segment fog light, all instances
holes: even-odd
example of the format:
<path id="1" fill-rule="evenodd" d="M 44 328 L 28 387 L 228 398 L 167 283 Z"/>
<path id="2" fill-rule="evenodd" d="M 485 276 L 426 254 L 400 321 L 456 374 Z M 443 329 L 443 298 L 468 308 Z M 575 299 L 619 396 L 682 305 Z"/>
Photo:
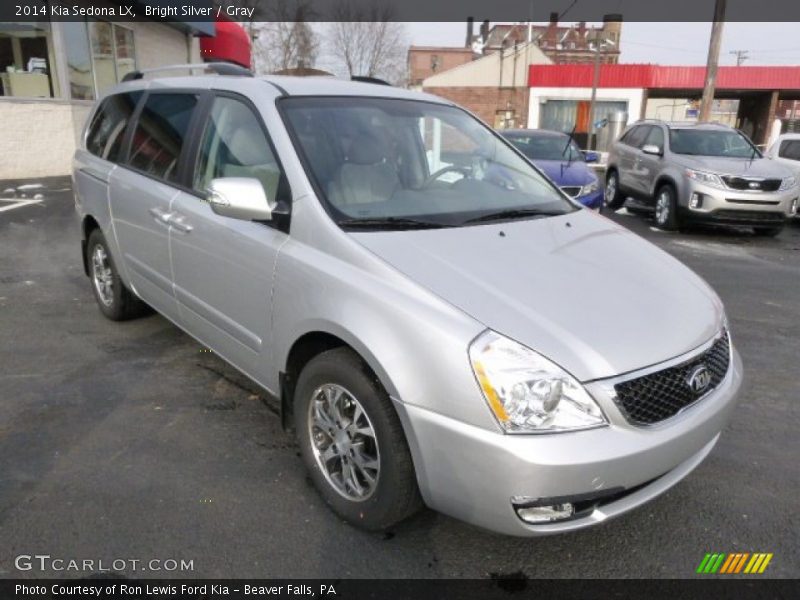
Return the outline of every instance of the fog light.
<path id="1" fill-rule="evenodd" d="M 798 198 L 796 198 L 792 200 L 790 208 L 790 214 L 794 215 L 797 214 L 798 206 Z"/>
<path id="2" fill-rule="evenodd" d="M 690 208 L 698 208 L 702 207 L 703 202 L 703 198 L 702 194 L 696 193 L 696 192 L 691 195 L 689 204 Z"/>
<path id="3" fill-rule="evenodd" d="M 524 521 L 528 523 L 535 524 L 549 523 L 563 520 L 571 518 L 574 514 L 574 506 L 567 502 L 553 505 L 531 506 L 524 506 L 525 498 L 516 497 L 512 499 L 512 503 L 519 517 Z"/>

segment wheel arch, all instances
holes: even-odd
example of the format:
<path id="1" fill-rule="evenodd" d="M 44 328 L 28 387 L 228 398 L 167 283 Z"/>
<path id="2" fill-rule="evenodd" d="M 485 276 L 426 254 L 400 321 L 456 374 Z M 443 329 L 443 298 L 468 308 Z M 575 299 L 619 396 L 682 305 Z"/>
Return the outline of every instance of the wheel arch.
<path id="1" fill-rule="evenodd" d="M 294 340 L 283 358 L 279 363 L 282 368 L 278 375 L 282 425 L 285 430 L 291 428 L 294 390 L 300 372 L 313 358 L 326 351 L 341 347 L 348 348 L 362 360 L 372 374 L 381 384 L 391 397 L 397 397 L 397 392 L 391 380 L 374 354 L 351 333 L 339 327 L 331 326 L 322 326 L 318 325 L 297 336 Z"/>
<path id="2" fill-rule="evenodd" d="M 84 272 L 87 277 L 90 275 L 88 262 L 87 251 L 88 238 L 94 229 L 100 229 L 100 226 L 97 220 L 91 215 L 86 215 L 81 222 L 81 232 L 82 236 L 81 240 L 82 256 L 82 261 Z"/>

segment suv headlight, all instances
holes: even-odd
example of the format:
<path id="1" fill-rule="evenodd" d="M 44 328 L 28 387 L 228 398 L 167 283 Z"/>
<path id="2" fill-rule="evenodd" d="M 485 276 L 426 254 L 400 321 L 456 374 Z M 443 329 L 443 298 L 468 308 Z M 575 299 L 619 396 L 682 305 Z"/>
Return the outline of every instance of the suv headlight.
<path id="1" fill-rule="evenodd" d="M 594 181 L 582 187 L 578 195 L 580 197 L 582 197 L 597 191 L 599 186 L 597 178 Z"/>
<path id="2" fill-rule="evenodd" d="M 701 183 L 715 187 L 724 188 L 725 186 L 721 179 L 717 174 L 689 169 L 685 169 L 685 173 L 687 177 Z"/>
<path id="3" fill-rule="evenodd" d="M 791 177 L 784 178 L 780 186 L 779 191 L 784 191 L 788 190 L 792 188 L 796 185 L 797 181 L 794 176 L 789 176 Z"/>
<path id="4" fill-rule="evenodd" d="M 602 426 L 608 423 L 597 404 L 581 384 L 573 377 L 557 365 L 530 349 L 493 331 L 487 330 L 472 342 L 469 348 L 469 355 L 475 376 L 492 411 L 506 433 L 545 433 L 580 430 Z"/>

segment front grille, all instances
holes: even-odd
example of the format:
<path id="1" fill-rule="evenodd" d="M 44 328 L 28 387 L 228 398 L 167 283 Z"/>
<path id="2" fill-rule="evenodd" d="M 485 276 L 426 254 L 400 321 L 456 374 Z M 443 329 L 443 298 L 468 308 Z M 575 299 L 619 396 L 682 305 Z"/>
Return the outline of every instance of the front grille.
<path id="1" fill-rule="evenodd" d="M 615 384 L 618 406 L 630 423 L 637 425 L 650 425 L 670 418 L 718 386 L 725 376 L 729 367 L 730 355 L 729 335 L 725 331 L 722 336 L 704 353 L 676 366 Z M 711 374 L 710 382 L 706 388 L 699 392 L 695 392 L 687 381 L 699 366 L 705 366 Z"/>
<path id="2" fill-rule="evenodd" d="M 729 188 L 737 190 L 742 190 L 772 192 L 777 191 L 780 187 L 782 179 L 750 178 L 732 176 L 722 176 L 722 179 Z"/>
<path id="3" fill-rule="evenodd" d="M 564 186 L 560 188 L 569 196 L 573 198 L 577 197 L 581 190 L 581 186 Z"/>
<path id="4" fill-rule="evenodd" d="M 745 223 L 760 222 L 778 224 L 783 223 L 785 219 L 785 215 L 781 212 L 755 211 L 741 210 L 722 209 L 711 212 L 711 217 L 730 222 L 740 222 Z"/>

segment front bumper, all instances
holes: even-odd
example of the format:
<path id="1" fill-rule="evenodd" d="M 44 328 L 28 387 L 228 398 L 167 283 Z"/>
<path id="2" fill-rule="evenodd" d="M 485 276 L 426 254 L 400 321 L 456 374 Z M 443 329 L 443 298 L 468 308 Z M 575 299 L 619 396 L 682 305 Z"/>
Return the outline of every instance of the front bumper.
<path id="1" fill-rule="evenodd" d="M 603 188 L 596 191 L 581 197 L 576 198 L 581 204 L 589 208 L 594 209 L 598 209 L 602 206 L 604 193 Z"/>
<path id="2" fill-rule="evenodd" d="M 702 184 L 686 178 L 683 192 L 679 200 L 679 208 L 682 215 L 692 220 L 714 222 L 725 224 L 759 226 L 779 226 L 788 218 L 793 216 L 791 209 L 793 201 L 800 196 L 800 187 L 796 186 L 783 192 L 753 192 L 718 188 Z M 699 202 L 699 206 L 691 206 L 692 195 L 696 195 Z"/>
<path id="3" fill-rule="evenodd" d="M 596 524 L 623 513 L 659 495 L 691 472 L 712 449 L 732 410 L 742 381 L 742 365 L 738 353 L 733 349 L 731 365 L 725 378 L 716 389 L 703 399 L 667 421 L 650 427 L 636 427 L 627 422 L 607 393 L 607 382 L 586 383 L 587 389 L 598 401 L 610 422 L 606 427 L 571 433 L 535 435 L 508 435 L 476 427 L 415 406 L 395 402 L 407 433 L 423 498 L 431 508 L 481 527 L 509 535 L 534 536 L 570 531 Z M 534 525 L 523 522 L 516 514 L 511 497 L 558 498 L 584 497 L 621 488 L 621 492 L 571 520 Z"/>

